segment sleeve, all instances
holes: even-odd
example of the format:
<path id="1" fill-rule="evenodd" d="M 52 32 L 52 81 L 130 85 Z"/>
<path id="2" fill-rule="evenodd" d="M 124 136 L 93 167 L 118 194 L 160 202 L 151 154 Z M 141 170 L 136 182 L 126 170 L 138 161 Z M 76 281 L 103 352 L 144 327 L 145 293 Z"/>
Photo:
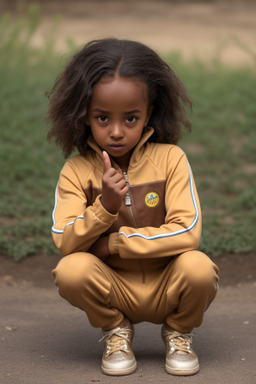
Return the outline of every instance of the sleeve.
<path id="1" fill-rule="evenodd" d="M 191 169 L 185 154 L 182 152 L 175 166 L 171 165 L 167 171 L 167 176 L 165 196 L 166 215 L 164 224 L 159 227 L 152 227 L 134 228 L 125 226 L 121 227 L 118 233 L 111 234 L 109 238 L 109 249 L 111 254 L 119 254 L 121 258 L 129 258 L 133 259 L 138 258 L 157 258 L 177 255 L 186 251 L 197 249 L 199 245 L 201 234 L 201 212 L 200 205 Z M 167 168 L 169 164 L 174 162 L 168 161 Z"/>
<path id="2" fill-rule="evenodd" d="M 71 163 L 67 162 L 61 171 L 55 194 L 55 204 L 52 216 L 53 221 L 52 232 L 53 239 L 56 246 L 63 256 L 78 251 L 86 251 L 115 221 L 117 216 L 111 214 L 105 210 L 100 201 L 100 196 L 97 197 L 92 205 L 87 206 L 87 199 L 79 179 Z"/>

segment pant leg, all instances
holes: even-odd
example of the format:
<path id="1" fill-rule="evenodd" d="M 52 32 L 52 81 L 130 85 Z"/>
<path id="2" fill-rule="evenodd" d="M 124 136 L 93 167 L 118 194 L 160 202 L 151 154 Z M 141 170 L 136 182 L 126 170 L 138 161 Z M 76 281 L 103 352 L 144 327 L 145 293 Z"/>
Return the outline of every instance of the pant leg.
<path id="1" fill-rule="evenodd" d="M 124 315 L 131 319 L 135 323 L 143 321 L 148 321 L 159 324 L 165 322 L 172 328 L 181 332 L 189 332 L 195 327 L 200 326 L 205 311 L 216 295 L 216 284 L 218 280 L 218 268 L 206 255 L 197 251 L 191 251 L 174 258 L 164 270 L 147 275 L 146 284 L 139 283 L 134 273 L 124 277 L 119 275 L 111 268 L 94 256 L 88 253 L 77 253 L 64 257 L 53 271 L 55 283 L 59 288 L 59 294 L 73 305 L 85 311 L 91 324 L 95 327 L 100 327 L 107 330 L 116 327 L 122 322 Z"/>
<path id="2" fill-rule="evenodd" d="M 113 270 L 92 254 L 84 252 L 80 252 L 72 254 L 61 259 L 57 266 L 52 272 L 55 279 L 55 283 L 59 288 L 59 294 L 71 304 L 85 311 L 92 326 L 106 329 L 110 329 L 119 325 L 122 321 L 124 317 L 123 313 L 118 308 L 117 304 L 115 308 L 111 304 L 111 300 L 118 302 L 113 285 L 121 288 L 122 284 L 118 282 L 118 277 Z"/>
<path id="3" fill-rule="evenodd" d="M 200 326 L 203 320 L 204 313 L 215 297 L 217 289 L 218 277 L 218 267 L 204 254 L 198 251 L 192 251 L 181 254 L 170 263 L 169 270 L 169 282 L 167 285 L 166 297 L 170 311 L 165 320 L 168 326 L 182 333 L 191 332 L 194 327 Z"/>

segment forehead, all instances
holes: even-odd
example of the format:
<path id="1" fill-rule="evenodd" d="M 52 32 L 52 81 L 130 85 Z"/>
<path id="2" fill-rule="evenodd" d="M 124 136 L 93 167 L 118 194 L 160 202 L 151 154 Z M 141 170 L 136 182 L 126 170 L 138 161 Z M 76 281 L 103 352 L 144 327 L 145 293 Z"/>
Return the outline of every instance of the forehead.
<path id="1" fill-rule="evenodd" d="M 97 105 L 99 107 L 104 107 L 107 111 L 113 107 L 133 109 L 146 104 L 147 107 L 148 101 L 147 87 L 144 82 L 137 78 L 125 78 L 116 76 L 114 77 L 107 77 L 103 78 L 94 86 L 91 100 L 91 104 Z"/>

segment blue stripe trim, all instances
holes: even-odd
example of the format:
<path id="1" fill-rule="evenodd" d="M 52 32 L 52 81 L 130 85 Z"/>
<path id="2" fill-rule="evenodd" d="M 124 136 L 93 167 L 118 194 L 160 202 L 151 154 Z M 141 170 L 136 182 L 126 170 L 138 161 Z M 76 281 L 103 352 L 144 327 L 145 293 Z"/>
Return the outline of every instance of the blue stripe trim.
<path id="1" fill-rule="evenodd" d="M 187 228 L 182 229 L 178 231 L 164 234 L 157 235 L 149 237 L 143 235 L 139 233 L 135 233 L 128 235 L 127 236 L 124 232 L 120 232 L 119 235 L 123 235 L 128 239 L 134 237 L 140 237 L 146 240 L 154 240 L 171 237 L 177 236 L 183 234 L 192 230 L 196 224 L 198 220 L 199 216 L 199 213 L 194 190 L 192 178 L 190 167 L 188 161 L 187 162 L 188 170 L 189 172 L 190 190 L 193 203 L 195 210 L 195 217 L 193 221 L 189 227 Z"/>
<path id="2" fill-rule="evenodd" d="M 58 183 L 55 190 L 55 203 L 54 208 L 52 214 L 52 218 L 53 224 L 51 229 L 53 233 L 58 234 L 63 234 L 65 227 L 69 226 L 74 224 L 77 219 L 84 219 L 84 216 L 81 215 L 76 217 L 73 221 L 66 224 L 63 230 L 59 230 L 54 228 L 55 224 L 55 213 L 57 205 L 57 195 Z"/>

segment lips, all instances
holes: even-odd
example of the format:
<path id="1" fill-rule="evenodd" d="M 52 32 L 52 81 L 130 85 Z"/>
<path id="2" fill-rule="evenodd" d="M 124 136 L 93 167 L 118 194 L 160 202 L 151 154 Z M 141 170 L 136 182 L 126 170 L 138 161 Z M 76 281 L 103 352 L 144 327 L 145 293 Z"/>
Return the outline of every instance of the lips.
<path id="1" fill-rule="evenodd" d="M 109 145 L 108 146 L 108 147 L 111 151 L 116 152 L 122 151 L 125 147 L 125 145 L 119 144 L 111 144 Z"/>

